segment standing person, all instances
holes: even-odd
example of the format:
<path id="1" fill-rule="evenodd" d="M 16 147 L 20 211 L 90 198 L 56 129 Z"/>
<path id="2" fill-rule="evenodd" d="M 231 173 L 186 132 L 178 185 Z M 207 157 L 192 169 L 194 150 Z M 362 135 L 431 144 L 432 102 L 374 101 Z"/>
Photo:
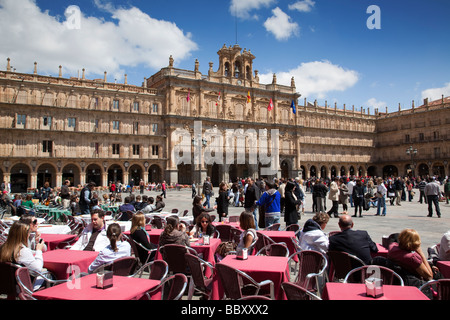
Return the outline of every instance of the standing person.
<path id="1" fill-rule="evenodd" d="M 355 210 L 353 217 L 356 217 L 359 209 L 359 217 L 362 217 L 362 209 L 364 201 L 364 196 L 365 192 L 364 187 L 361 180 L 357 178 L 356 183 L 357 184 L 353 187 L 353 191 L 352 196 L 354 204 Z"/>
<path id="2" fill-rule="evenodd" d="M 280 197 L 281 195 L 280 202 L 280 210 L 281 214 L 283 214 L 285 207 L 285 189 L 287 181 L 286 181 L 282 178 L 281 177 L 278 189 L 278 192 L 280 192 Z"/>
<path id="3" fill-rule="evenodd" d="M 297 199 L 302 201 L 301 208 L 301 214 L 304 215 L 304 210 L 306 205 L 305 201 L 306 202 L 305 192 L 303 188 L 303 183 L 304 181 L 298 177 L 296 178 L 295 179 L 296 187 L 295 191 L 297 198 Z"/>
<path id="4" fill-rule="evenodd" d="M 96 185 L 94 182 L 90 182 L 81 190 L 80 194 L 79 205 L 81 214 L 90 214 L 90 208 L 92 196 L 92 191 Z"/>
<path id="5" fill-rule="evenodd" d="M 214 210 L 215 209 L 209 208 L 203 208 L 205 207 L 201 205 L 202 197 L 197 195 L 197 196 L 194 197 L 193 204 L 193 210 L 192 208 L 193 218 L 194 222 L 197 221 L 198 216 L 202 213 L 205 212 L 210 212 Z"/>
<path id="6" fill-rule="evenodd" d="M 70 184 L 70 180 L 65 180 L 62 186 L 61 185 L 61 190 L 60 195 L 63 207 L 65 209 L 69 208 L 70 204 L 70 198 L 71 196 L 69 188 Z"/>
<path id="7" fill-rule="evenodd" d="M 297 199 L 295 195 L 294 196 L 296 185 L 294 182 L 290 181 L 289 180 L 286 184 L 285 193 L 285 210 L 284 215 L 286 226 L 292 225 L 293 224 L 297 224 L 299 219 L 299 213 L 297 209 L 298 206 L 302 203 L 300 199 Z"/>
<path id="8" fill-rule="evenodd" d="M 349 201 L 352 208 L 353 206 L 353 189 L 356 184 L 353 177 L 350 177 L 350 180 L 347 185 L 349 196 Z"/>
<path id="9" fill-rule="evenodd" d="M 395 195 L 395 188 L 391 179 L 389 179 L 387 187 L 387 193 L 390 200 L 390 204 L 391 206 L 394 205 Z"/>
<path id="10" fill-rule="evenodd" d="M 161 197 L 167 198 L 166 197 L 166 191 L 167 187 L 166 185 L 166 181 L 164 180 L 161 185 L 161 192 L 162 190 Z"/>
<path id="11" fill-rule="evenodd" d="M 255 227 L 258 231 L 258 221 L 257 217 L 258 213 L 258 208 L 255 204 L 255 203 L 259 198 L 259 191 L 253 179 L 249 177 L 247 180 L 247 186 L 245 194 L 244 205 L 244 209 L 247 211 L 252 212 L 253 216 L 255 220 Z"/>
<path id="12" fill-rule="evenodd" d="M 324 185 L 322 180 L 320 179 L 316 179 L 316 183 L 314 185 L 312 189 L 313 196 L 315 200 L 316 204 L 316 212 L 325 212 L 325 205 L 326 195 L 328 191 L 327 187 Z"/>
<path id="13" fill-rule="evenodd" d="M 141 195 L 144 194 L 145 187 L 145 183 L 144 180 L 141 179 L 139 184 L 140 192 Z"/>
<path id="14" fill-rule="evenodd" d="M 219 222 L 223 220 L 221 219 L 224 218 L 228 216 L 228 211 L 229 199 L 230 199 L 228 195 L 228 186 L 225 182 L 221 182 L 219 186 L 219 194 L 216 200 L 217 202 L 217 211 L 219 218 Z"/>
<path id="15" fill-rule="evenodd" d="M 196 188 L 195 182 L 194 180 L 191 187 L 192 189 L 192 196 L 190 197 L 194 198 L 195 197 L 197 193 Z"/>
<path id="16" fill-rule="evenodd" d="M 449 204 L 450 192 L 450 177 L 448 177 L 444 186 L 444 192 L 446 200 L 446 204 Z"/>
<path id="17" fill-rule="evenodd" d="M 401 206 L 401 197 L 403 188 L 402 186 L 402 182 L 400 178 L 396 178 L 394 184 L 396 205 Z"/>
<path id="18" fill-rule="evenodd" d="M 266 190 L 261 197 L 255 204 L 259 206 L 263 206 L 265 210 L 265 227 L 275 224 L 280 222 L 280 198 L 281 198 L 280 194 L 276 189 L 275 183 L 271 181 L 266 181 Z"/>
<path id="19" fill-rule="evenodd" d="M 406 186 L 408 195 L 408 201 L 411 202 L 413 198 L 413 193 L 412 195 L 413 189 L 412 191 L 413 187 L 413 184 L 411 180 L 409 180 L 406 182 Z"/>
<path id="20" fill-rule="evenodd" d="M 425 196 L 427 197 L 428 207 L 428 217 L 432 217 L 433 211 L 433 202 L 435 207 L 437 216 L 440 218 L 441 216 L 439 204 L 440 187 L 436 180 L 434 176 L 433 178 L 429 178 L 429 182 L 426 186 L 424 190 Z"/>
<path id="21" fill-rule="evenodd" d="M 383 180 L 380 176 L 377 180 L 377 190 L 376 194 L 378 202 L 377 203 L 377 214 L 375 215 L 379 216 L 382 207 L 383 211 L 381 213 L 381 215 L 385 216 L 386 214 L 386 199 L 387 189 L 383 182 Z"/>
<path id="22" fill-rule="evenodd" d="M 210 208 L 210 198 L 213 193 L 213 188 L 210 179 L 209 175 L 205 180 L 202 189 L 203 195 L 204 195 L 206 200 L 205 201 L 203 204 L 203 206 L 208 206 L 206 207 Z"/>
<path id="23" fill-rule="evenodd" d="M 339 188 L 337 183 L 339 180 L 336 176 L 331 183 L 330 186 L 329 197 L 328 197 L 332 202 L 332 208 L 326 213 L 331 217 L 332 213 L 334 217 L 338 217 L 338 213 L 339 195 Z"/>
<path id="24" fill-rule="evenodd" d="M 420 195 L 420 197 L 418 202 L 423 203 L 423 198 L 426 204 L 427 202 L 427 197 L 425 195 L 424 190 L 427 184 L 426 180 L 421 178 L 418 184 L 419 191 Z"/>
<path id="25" fill-rule="evenodd" d="M 348 188 L 343 178 L 340 178 L 339 181 L 339 203 L 342 204 L 343 208 L 343 214 L 347 214 L 348 212 L 348 198 L 349 200 L 348 193 Z"/>

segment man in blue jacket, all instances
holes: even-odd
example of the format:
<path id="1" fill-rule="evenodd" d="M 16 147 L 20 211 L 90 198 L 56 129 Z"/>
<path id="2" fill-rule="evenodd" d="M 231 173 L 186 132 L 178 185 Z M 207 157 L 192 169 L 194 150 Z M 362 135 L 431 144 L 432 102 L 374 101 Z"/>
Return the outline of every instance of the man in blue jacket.
<path id="1" fill-rule="evenodd" d="M 256 205 L 265 208 L 265 227 L 269 226 L 276 223 L 280 223 L 280 203 L 281 197 L 280 193 L 276 189 L 277 187 L 275 183 L 271 181 L 267 181 L 265 186 L 266 190 L 262 195 L 259 200 L 255 202 Z"/>

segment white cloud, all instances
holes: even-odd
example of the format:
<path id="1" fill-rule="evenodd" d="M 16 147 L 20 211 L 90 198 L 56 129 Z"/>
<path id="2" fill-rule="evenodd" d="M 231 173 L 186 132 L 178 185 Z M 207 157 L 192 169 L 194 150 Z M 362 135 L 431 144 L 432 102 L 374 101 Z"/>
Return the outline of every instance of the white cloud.
<path id="1" fill-rule="evenodd" d="M 278 7 L 272 10 L 273 16 L 269 18 L 265 21 L 264 26 L 268 32 L 270 32 L 274 35 L 276 39 L 280 41 L 289 39 L 293 35 L 298 36 L 300 28 L 298 24 L 294 22 L 291 22 L 291 18 Z"/>
<path id="2" fill-rule="evenodd" d="M 442 98 L 442 95 L 446 96 L 450 96 L 450 82 L 444 85 L 444 87 L 438 88 L 432 88 L 422 91 L 422 99 L 428 98 L 430 101 L 437 100 Z"/>
<path id="3" fill-rule="evenodd" d="M 310 12 L 314 6 L 315 4 L 315 2 L 311 0 L 304 0 L 302 1 L 298 1 L 295 3 L 288 6 L 289 9 L 292 10 L 296 10 L 302 12 Z"/>
<path id="4" fill-rule="evenodd" d="M 82 68 L 86 68 L 86 75 L 102 75 L 104 71 L 118 79 L 122 78 L 126 68 L 139 66 L 158 69 L 168 64 L 169 56 L 173 55 L 176 63 L 189 57 L 192 51 L 197 50 L 197 44 L 191 40 L 190 34 L 186 34 L 172 22 L 154 19 L 136 7 L 115 9 L 112 5 L 101 5 L 96 1 L 97 6 L 107 11 L 111 16 L 114 22 L 110 22 L 81 13 L 80 29 L 71 29 L 66 26 L 66 21 L 60 21 L 60 17 L 50 15 L 47 11 L 43 12 L 36 4 L 35 0 L 0 0 L 0 35 L 2 42 L 0 49 L 0 59 L 5 62 L 7 57 L 11 57 L 11 64 L 20 72 L 28 72 L 32 70 L 34 61 L 38 62 L 38 73 L 56 75 L 58 71 L 58 66 L 62 64 L 65 77 L 69 73 L 73 75 Z"/>
<path id="5" fill-rule="evenodd" d="M 326 60 L 324 61 L 316 61 L 304 63 L 294 69 L 284 72 L 276 73 L 278 85 L 279 84 L 290 86 L 292 77 L 294 77 L 296 85 L 297 91 L 301 93 L 303 97 L 310 98 L 314 97 L 320 99 L 324 99 L 329 91 L 343 91 L 355 85 L 359 79 L 358 73 L 353 70 L 347 70 Z M 260 75 L 260 83 L 272 83 L 273 73 L 269 73 Z"/>
<path id="6" fill-rule="evenodd" d="M 240 18 L 247 19 L 258 19 L 258 16 L 255 14 L 251 15 L 251 11 L 259 9 L 263 7 L 268 7 L 274 3 L 276 3 L 276 0 L 232 0 L 230 4 L 229 10 L 232 15 Z"/>
<path id="7" fill-rule="evenodd" d="M 383 101 L 379 101 L 375 98 L 370 98 L 365 104 L 369 107 L 373 107 L 371 108 L 378 109 L 385 108 L 387 105 L 387 103 Z"/>

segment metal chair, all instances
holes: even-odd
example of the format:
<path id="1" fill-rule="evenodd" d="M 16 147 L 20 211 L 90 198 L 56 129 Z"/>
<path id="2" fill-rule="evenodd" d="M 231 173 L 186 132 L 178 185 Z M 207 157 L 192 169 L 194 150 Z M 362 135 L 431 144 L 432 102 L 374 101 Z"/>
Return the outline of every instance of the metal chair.
<path id="1" fill-rule="evenodd" d="M 290 281 L 302 287 L 311 292 L 317 292 L 317 295 L 320 296 L 323 288 L 323 284 L 327 279 L 327 275 L 326 271 L 328 266 L 328 262 L 326 257 L 321 253 L 317 251 L 309 250 L 304 250 L 292 254 L 289 258 L 289 266 L 291 261 L 295 261 L 294 257 L 298 260 L 296 263 L 298 269 L 293 273 L 296 274 L 294 281 Z"/>
<path id="2" fill-rule="evenodd" d="M 450 300 L 450 279 L 441 279 L 437 280 L 432 280 L 427 282 L 420 287 L 419 290 L 426 294 L 429 293 L 426 291 L 431 291 L 432 300 Z"/>
<path id="3" fill-rule="evenodd" d="M 375 265 L 366 265 L 351 270 L 347 274 L 343 282 L 346 283 L 350 283 L 352 280 L 356 283 L 364 283 L 364 280 L 369 277 L 367 276 L 368 272 L 371 272 L 369 276 L 375 275 L 379 278 L 383 280 L 383 284 L 390 285 L 397 285 L 404 286 L 404 282 L 401 276 L 391 269 L 383 266 Z M 354 276 L 355 272 L 360 274 L 358 276 Z"/>
<path id="4" fill-rule="evenodd" d="M 272 256 L 289 257 L 289 250 L 284 242 L 280 243 L 275 243 L 269 244 L 266 246 L 260 249 L 256 254 L 256 256 L 263 255 L 268 256 Z"/>
<path id="5" fill-rule="evenodd" d="M 273 300 L 269 298 L 270 297 L 259 295 L 253 295 L 251 296 L 246 296 L 242 298 L 238 299 L 239 300 L 243 301 L 254 300 Z"/>
<path id="6" fill-rule="evenodd" d="M 180 273 L 187 274 L 191 274 L 187 268 L 187 263 L 185 259 L 185 252 L 189 252 L 197 256 L 197 252 L 193 248 L 182 245 L 174 244 L 168 244 L 160 247 L 160 251 L 164 260 L 166 261 L 169 267 L 169 272 L 173 274 Z"/>
<path id="7" fill-rule="evenodd" d="M 281 287 L 284 292 L 285 293 L 288 300 L 322 300 L 320 297 L 311 292 L 310 292 L 301 286 L 297 284 L 289 282 L 282 282 Z"/>
<path id="8" fill-rule="evenodd" d="M 174 275 L 164 279 L 157 287 L 147 292 L 146 295 L 149 300 L 151 295 L 156 293 L 161 290 L 161 300 L 180 300 L 182 297 L 187 287 L 188 279 L 185 274 L 178 273 Z"/>
<path id="9" fill-rule="evenodd" d="M 188 292 L 188 300 L 191 300 L 195 291 L 199 292 L 205 296 L 209 299 L 211 294 L 211 287 L 215 270 L 213 266 L 209 263 L 205 261 L 197 256 L 189 253 L 185 253 L 185 259 L 190 270 L 191 274 L 191 279 Z M 205 272 L 204 272 L 206 268 L 209 268 L 211 272 L 211 276 L 209 278 L 205 276 Z"/>
<path id="10" fill-rule="evenodd" d="M 220 240 L 221 238 L 222 242 L 230 241 L 231 239 L 231 234 L 230 232 L 232 227 L 230 226 L 232 225 L 224 224 L 219 224 L 215 226 L 216 230 L 219 231 L 220 235 Z"/>
<path id="11" fill-rule="evenodd" d="M 184 217 L 188 215 L 189 211 L 190 210 L 184 210 L 183 215 L 182 213 L 182 217 Z"/>
<path id="12" fill-rule="evenodd" d="M 35 284 L 32 279 L 33 277 L 35 281 L 39 278 L 43 279 L 47 288 L 58 284 L 65 283 L 72 280 L 67 279 L 65 280 L 55 280 L 51 279 L 46 275 L 39 272 L 34 271 L 30 271 L 27 267 L 23 267 L 18 265 L 11 264 L 15 271 L 14 275 L 18 290 L 16 294 L 22 294 L 32 296 L 34 289 Z"/>
<path id="13" fill-rule="evenodd" d="M 264 230 L 269 231 L 278 231 L 280 228 L 281 224 L 280 223 L 276 223 L 274 224 L 273 224 L 265 228 Z"/>
<path id="14" fill-rule="evenodd" d="M 100 266 L 91 272 L 92 273 L 97 273 L 106 270 L 112 271 L 115 276 L 129 276 L 134 273 L 135 270 L 138 263 L 138 258 L 134 257 L 124 257 L 115 260 L 111 262 Z"/>
<path id="15" fill-rule="evenodd" d="M 152 218 L 151 225 L 158 229 L 164 229 L 165 225 L 165 219 L 159 216 L 155 216 Z"/>
<path id="16" fill-rule="evenodd" d="M 142 278 L 144 272 L 148 272 L 148 277 L 149 279 L 162 281 L 167 277 L 169 271 L 167 262 L 163 260 L 154 260 L 156 261 L 152 261 L 145 264 L 138 270 L 133 274 L 128 277 L 131 277 Z"/>
<path id="17" fill-rule="evenodd" d="M 352 270 L 358 267 L 366 265 L 363 261 L 354 255 L 341 251 L 328 251 L 328 256 L 331 262 L 330 265 L 330 272 L 329 277 L 330 281 L 337 281 L 345 279 L 346 275 Z M 355 281 L 351 278 L 347 279 L 352 282 Z"/>
<path id="18" fill-rule="evenodd" d="M 129 237 L 123 234 L 123 238 L 127 240 L 129 242 L 135 257 L 139 258 L 138 261 L 138 265 L 141 266 L 146 264 L 150 261 L 148 260 L 153 260 L 155 255 L 156 255 L 157 248 L 156 244 L 154 249 L 149 249 L 145 247 L 145 246 L 131 238 L 131 236 Z M 147 254 L 146 258 L 145 260 L 141 259 L 140 251 L 141 252 L 146 252 Z"/>
<path id="19" fill-rule="evenodd" d="M 258 252 L 263 248 L 268 245 L 276 242 L 268 236 L 261 233 L 262 232 L 257 231 L 256 233 L 258 238 L 255 244 L 255 248 L 256 252 Z"/>
<path id="20" fill-rule="evenodd" d="M 261 282 L 257 282 L 250 276 L 244 272 L 229 266 L 219 263 L 215 265 L 215 266 L 224 290 L 225 296 L 228 299 L 235 300 L 243 298 L 245 296 L 250 296 L 259 295 L 260 290 L 269 286 L 269 295 L 271 299 L 275 300 L 274 291 L 274 283 L 270 280 L 265 280 Z"/>

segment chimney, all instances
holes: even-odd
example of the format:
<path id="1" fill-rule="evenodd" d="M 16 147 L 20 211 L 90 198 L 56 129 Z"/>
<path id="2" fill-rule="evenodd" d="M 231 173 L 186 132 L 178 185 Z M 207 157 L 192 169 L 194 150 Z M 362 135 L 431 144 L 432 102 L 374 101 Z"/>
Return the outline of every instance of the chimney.
<path id="1" fill-rule="evenodd" d="M 427 107 L 428 103 L 428 98 L 425 98 L 424 101 L 424 105 L 426 105 Z"/>

